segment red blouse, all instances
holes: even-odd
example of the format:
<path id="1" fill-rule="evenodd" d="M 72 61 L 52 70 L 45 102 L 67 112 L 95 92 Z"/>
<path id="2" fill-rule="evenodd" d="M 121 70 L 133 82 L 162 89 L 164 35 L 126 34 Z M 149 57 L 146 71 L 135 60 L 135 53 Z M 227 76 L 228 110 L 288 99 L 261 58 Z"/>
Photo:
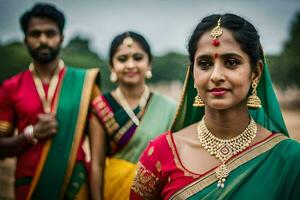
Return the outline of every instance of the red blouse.
<path id="1" fill-rule="evenodd" d="M 171 197 L 174 193 L 199 178 L 200 175 L 194 173 L 187 170 L 182 164 L 179 158 L 173 138 L 171 132 L 166 132 L 168 133 L 163 134 L 154 140 L 150 142 L 140 159 L 140 161 L 138 164 L 137 174 L 133 183 L 130 195 L 130 199 L 167 199 Z"/>

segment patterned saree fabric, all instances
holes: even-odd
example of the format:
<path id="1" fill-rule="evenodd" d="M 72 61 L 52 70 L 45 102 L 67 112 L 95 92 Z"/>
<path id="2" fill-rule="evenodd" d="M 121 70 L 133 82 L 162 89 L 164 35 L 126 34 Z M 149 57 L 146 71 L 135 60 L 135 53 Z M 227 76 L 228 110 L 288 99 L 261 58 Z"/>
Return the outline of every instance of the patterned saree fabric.
<path id="1" fill-rule="evenodd" d="M 104 198 L 109 199 L 124 200 L 129 198 L 130 187 L 132 184 L 136 169 L 136 164 L 141 154 L 147 146 L 148 142 L 160 134 L 170 129 L 171 124 L 175 115 L 176 107 L 175 102 L 158 93 L 153 92 L 150 96 L 144 109 L 136 108 L 133 111 L 140 121 L 139 126 L 136 126 L 122 107 L 110 93 L 109 93 L 97 98 L 93 103 L 93 109 L 103 125 L 108 135 L 110 147 L 106 161 L 104 188 Z"/>

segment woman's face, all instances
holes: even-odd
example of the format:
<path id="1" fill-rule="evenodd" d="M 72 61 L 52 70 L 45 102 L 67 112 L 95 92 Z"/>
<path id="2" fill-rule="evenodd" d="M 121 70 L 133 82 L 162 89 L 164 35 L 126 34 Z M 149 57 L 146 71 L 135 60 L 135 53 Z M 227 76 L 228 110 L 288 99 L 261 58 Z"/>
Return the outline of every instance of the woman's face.
<path id="1" fill-rule="evenodd" d="M 131 85 L 135 85 L 144 84 L 145 80 L 145 75 L 146 71 L 151 70 L 151 65 L 149 61 L 149 58 L 147 54 L 135 40 L 131 45 L 124 44 L 122 43 L 118 48 L 116 52 L 113 56 L 112 63 L 112 71 L 115 72 L 118 78 L 118 83 L 120 84 Z"/>
<path id="2" fill-rule="evenodd" d="M 210 31 L 203 34 L 199 41 L 198 40 L 197 48 L 194 59 L 194 74 L 195 86 L 200 96 L 204 101 L 206 105 L 214 109 L 228 109 L 242 104 L 246 104 L 245 100 L 251 85 L 251 82 L 256 76 L 251 69 L 249 57 L 246 53 L 242 51 L 238 42 L 233 37 L 230 31 L 222 27 L 223 33 L 218 39 L 220 43 L 217 47 L 212 44 L 213 38 L 209 35 Z"/>

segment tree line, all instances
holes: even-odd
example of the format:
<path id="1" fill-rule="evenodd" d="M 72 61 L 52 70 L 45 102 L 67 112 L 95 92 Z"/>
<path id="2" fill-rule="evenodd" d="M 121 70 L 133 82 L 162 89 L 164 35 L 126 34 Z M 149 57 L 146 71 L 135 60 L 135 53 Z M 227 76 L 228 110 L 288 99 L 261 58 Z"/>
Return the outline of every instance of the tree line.
<path id="1" fill-rule="evenodd" d="M 272 78 L 274 83 L 278 86 L 282 88 L 290 86 L 295 86 L 300 87 L 300 24 L 300 11 L 295 17 L 290 27 L 290 34 L 288 40 L 285 42 L 282 53 L 275 55 L 266 55 Z M 109 76 L 110 74 L 108 60 L 107 58 L 103 58 L 91 50 L 89 46 L 90 40 L 85 38 L 75 37 L 62 49 L 60 57 L 64 60 L 67 65 L 86 68 L 99 67 L 101 72 L 101 84 L 104 91 L 109 90 L 113 87 L 109 80 Z M 171 52 L 161 56 L 154 56 L 152 65 L 153 71 L 153 76 L 149 83 L 156 83 L 162 81 L 166 81 L 179 80 L 183 82 L 188 64 L 188 59 L 187 55 Z M 11 76 L 27 68 L 31 60 L 31 59 L 23 43 L 17 41 L 4 44 L 0 44 L 0 83 Z"/>
<path id="2" fill-rule="evenodd" d="M 60 56 L 64 61 L 66 65 L 71 66 L 85 68 L 89 68 L 96 67 L 100 68 L 101 76 L 101 84 L 104 91 L 109 90 L 113 87 L 109 80 L 110 72 L 108 59 L 104 59 L 90 49 L 89 44 L 90 43 L 89 39 L 77 37 L 74 37 L 61 51 Z M 173 53 L 171 52 L 167 54 L 162 56 L 154 56 L 152 66 L 153 77 L 148 81 L 151 83 L 156 83 L 160 81 L 184 80 L 187 63 L 187 56 L 177 53 Z M 11 42 L 11 43 L 0 45 L 0 54 L 2 59 L 0 59 L 0 83 L 4 80 L 21 71 L 27 69 L 31 61 L 31 59 L 23 43 L 19 42 Z"/>

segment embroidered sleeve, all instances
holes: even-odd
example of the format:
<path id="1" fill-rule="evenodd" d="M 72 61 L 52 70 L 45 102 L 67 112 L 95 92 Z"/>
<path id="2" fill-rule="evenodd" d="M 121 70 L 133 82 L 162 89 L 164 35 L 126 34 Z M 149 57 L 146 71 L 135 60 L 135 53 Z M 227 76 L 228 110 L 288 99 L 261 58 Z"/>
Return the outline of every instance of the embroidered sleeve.
<path id="1" fill-rule="evenodd" d="M 106 130 L 110 135 L 115 132 L 119 128 L 119 124 L 116 121 L 114 117 L 114 114 L 111 107 L 109 105 L 103 96 L 99 96 L 95 98 L 92 103 L 92 109 L 95 114 L 98 118 Z"/>
<path id="2" fill-rule="evenodd" d="M 93 108 L 94 110 L 93 105 L 94 107 L 94 100 L 95 102 L 97 98 L 102 95 L 100 87 L 96 84 L 94 84 L 91 95 L 91 98 L 89 108 L 88 119 L 91 119 L 93 116 L 95 114 Z"/>
<path id="3" fill-rule="evenodd" d="M 14 125 L 14 109 L 11 96 L 10 93 L 10 91 L 5 81 L 1 86 L 0 84 L 0 137 L 3 136 L 7 136 L 12 134 L 13 133 Z"/>
<path id="4" fill-rule="evenodd" d="M 140 159 L 140 160 L 137 165 L 136 176 L 135 176 L 133 184 L 131 188 L 130 198 L 131 200 L 142 199 L 147 200 L 160 199 L 161 187 L 161 164 L 159 160 L 157 158 L 157 153 L 151 141 L 149 145 L 146 149 Z"/>

